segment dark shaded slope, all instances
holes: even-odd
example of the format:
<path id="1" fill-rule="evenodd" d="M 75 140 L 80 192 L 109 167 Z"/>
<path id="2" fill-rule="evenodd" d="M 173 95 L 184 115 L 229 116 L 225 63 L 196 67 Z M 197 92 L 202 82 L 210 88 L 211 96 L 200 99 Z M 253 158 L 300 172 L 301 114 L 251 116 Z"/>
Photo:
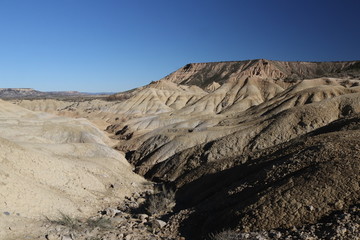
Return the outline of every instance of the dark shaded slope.
<path id="1" fill-rule="evenodd" d="M 247 156 L 247 163 L 241 164 L 244 158 L 224 159 L 223 163 L 230 162 L 236 166 L 216 173 L 209 173 L 196 180 L 181 187 L 177 195 L 179 204 L 190 213 L 187 219 L 183 221 L 181 230 L 183 234 L 191 239 L 200 239 L 211 232 L 216 232 L 230 228 L 234 228 L 246 231 L 267 230 L 277 228 L 289 228 L 309 223 L 315 223 L 325 216 L 336 210 L 346 209 L 350 205 L 358 203 L 360 196 L 360 131 L 350 129 L 359 129 L 360 116 L 355 116 L 337 121 L 308 135 L 262 151 L 251 153 Z M 208 167 L 212 166 L 214 170 L 227 164 L 209 163 Z M 342 126 L 334 131 L 331 126 Z M 340 129 L 349 129 L 344 132 Z"/>

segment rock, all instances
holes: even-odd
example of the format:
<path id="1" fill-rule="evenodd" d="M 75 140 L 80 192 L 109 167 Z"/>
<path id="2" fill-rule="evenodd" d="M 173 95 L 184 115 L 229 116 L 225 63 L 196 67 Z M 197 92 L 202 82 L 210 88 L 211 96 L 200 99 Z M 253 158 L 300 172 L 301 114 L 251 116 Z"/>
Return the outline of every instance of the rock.
<path id="1" fill-rule="evenodd" d="M 61 240 L 74 240 L 71 235 L 65 235 L 61 237 Z"/>
<path id="2" fill-rule="evenodd" d="M 337 229 L 337 233 L 341 235 L 344 235 L 347 231 L 348 230 L 344 227 L 341 227 Z"/>
<path id="3" fill-rule="evenodd" d="M 338 210 L 342 210 L 344 206 L 344 202 L 342 200 L 338 200 L 335 204 L 335 208 Z"/>
<path id="4" fill-rule="evenodd" d="M 279 239 L 282 235 L 280 232 L 276 231 L 272 231 L 274 230 L 270 231 L 269 237 L 271 237 L 273 239 Z"/>
<path id="5" fill-rule="evenodd" d="M 167 223 L 163 221 L 158 219 L 155 219 L 151 221 L 151 224 L 152 228 L 159 228 L 159 229 L 163 228 L 166 224 Z"/>
<path id="6" fill-rule="evenodd" d="M 263 237 L 265 236 L 259 235 L 254 238 L 257 240 L 267 240 L 267 238 Z"/>
<path id="7" fill-rule="evenodd" d="M 130 234 L 126 236 L 125 239 L 126 240 L 132 240 L 133 239 L 133 235 Z"/>
<path id="8" fill-rule="evenodd" d="M 106 215 L 111 216 L 109 217 L 113 217 L 118 214 L 122 212 L 121 211 L 117 209 L 111 208 L 107 208 L 106 210 L 105 208 Z"/>
<path id="9" fill-rule="evenodd" d="M 116 234 L 115 233 L 111 233 L 107 236 L 107 240 L 118 240 L 118 238 Z"/>
<path id="10" fill-rule="evenodd" d="M 309 211 L 314 211 L 316 209 L 311 205 L 309 206 L 308 207 Z"/>
<path id="11" fill-rule="evenodd" d="M 60 238 L 57 234 L 51 233 L 47 235 L 44 237 L 48 240 L 60 240 Z"/>
<path id="12" fill-rule="evenodd" d="M 136 202 L 140 205 L 146 202 L 146 199 L 141 197 L 137 199 Z"/>
<path id="13" fill-rule="evenodd" d="M 66 228 L 64 226 L 60 225 L 59 225 L 55 227 L 55 231 L 60 232 L 61 232 Z"/>
<path id="14" fill-rule="evenodd" d="M 147 219 L 150 217 L 146 214 L 139 214 L 138 217 L 141 221 L 141 222 L 145 223 L 143 222 L 147 222 Z"/>

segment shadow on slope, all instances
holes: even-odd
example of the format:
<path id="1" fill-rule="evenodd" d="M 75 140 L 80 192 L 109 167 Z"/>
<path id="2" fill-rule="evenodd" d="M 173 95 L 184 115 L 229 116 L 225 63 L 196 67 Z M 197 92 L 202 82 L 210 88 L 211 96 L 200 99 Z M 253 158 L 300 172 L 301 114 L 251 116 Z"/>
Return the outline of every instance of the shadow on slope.
<path id="1" fill-rule="evenodd" d="M 192 213 L 181 223 L 180 232 L 189 239 L 201 239 L 209 234 L 230 228 L 248 231 L 266 230 L 280 228 L 289 228 L 309 223 L 315 223 L 325 216 L 336 210 L 345 209 L 349 206 L 358 202 L 360 195 L 360 157 L 360 131 L 358 131 L 360 119 L 358 115 L 336 121 L 318 130 L 284 144 L 249 154 L 246 164 L 241 164 L 241 159 L 237 158 L 233 160 L 236 166 L 213 174 L 208 174 L 181 187 L 178 192 L 177 197 L 180 209 L 190 209 Z M 209 163 L 215 170 L 222 163 Z M 223 160 L 225 165 L 230 160 Z"/>

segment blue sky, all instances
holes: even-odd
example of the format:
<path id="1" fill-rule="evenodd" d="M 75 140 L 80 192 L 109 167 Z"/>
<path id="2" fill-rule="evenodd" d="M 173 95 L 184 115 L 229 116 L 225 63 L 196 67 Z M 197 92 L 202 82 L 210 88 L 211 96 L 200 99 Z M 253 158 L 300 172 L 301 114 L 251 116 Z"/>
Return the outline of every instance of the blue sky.
<path id="1" fill-rule="evenodd" d="M 360 0 L 300 0 L 184 0 L 180 1 L 166 0 L 0 0 L 0 87 L 29 87 L 44 91 L 57 90 L 73 90 L 89 92 L 116 92 L 131 89 L 161 78 L 190 62 L 228 61 L 262 58 L 288 61 L 315 61 L 360 60 Z"/>

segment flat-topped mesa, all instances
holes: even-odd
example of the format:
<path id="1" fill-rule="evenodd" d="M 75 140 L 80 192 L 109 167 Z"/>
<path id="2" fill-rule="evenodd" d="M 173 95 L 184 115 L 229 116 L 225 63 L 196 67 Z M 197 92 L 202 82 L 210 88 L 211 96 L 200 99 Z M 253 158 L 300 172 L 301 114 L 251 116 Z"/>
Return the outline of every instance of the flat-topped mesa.
<path id="1" fill-rule="evenodd" d="M 215 81 L 221 85 L 232 78 L 251 77 L 257 77 L 267 79 L 295 80 L 299 79 L 312 78 L 323 76 L 337 76 L 343 72 L 354 70 L 359 71 L 359 61 L 335 62 L 293 62 L 277 61 L 262 59 L 255 60 L 238 61 L 222 62 L 196 63 L 190 63 L 165 77 L 162 80 L 170 81 L 178 84 L 191 85 L 196 85 L 204 89 L 205 89 Z"/>

